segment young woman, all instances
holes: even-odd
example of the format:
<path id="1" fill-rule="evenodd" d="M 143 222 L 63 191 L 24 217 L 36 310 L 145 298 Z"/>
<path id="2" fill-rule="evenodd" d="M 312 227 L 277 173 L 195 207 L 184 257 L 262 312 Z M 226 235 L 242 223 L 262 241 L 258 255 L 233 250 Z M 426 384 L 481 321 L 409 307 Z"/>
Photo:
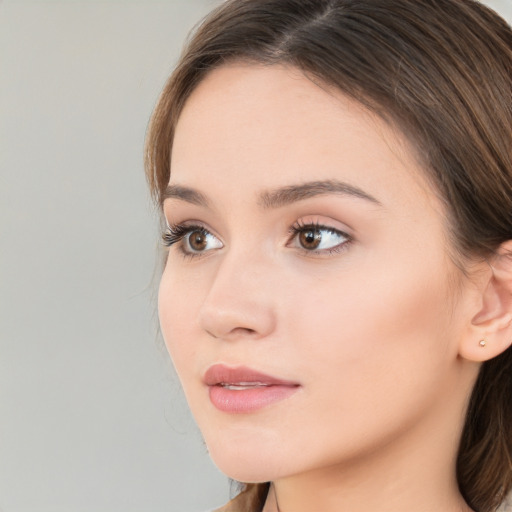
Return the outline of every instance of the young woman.
<path id="1" fill-rule="evenodd" d="M 246 484 L 243 492 L 222 510 L 228 512 L 488 512 L 507 509 L 505 498 L 512 485 L 512 30 L 495 13 L 473 0 L 228 0 L 209 16 L 191 39 L 154 112 L 147 139 L 147 172 L 151 188 L 164 213 L 164 243 L 169 247 L 160 287 L 159 308 L 162 332 L 194 414 L 215 464 L 230 477 Z"/>

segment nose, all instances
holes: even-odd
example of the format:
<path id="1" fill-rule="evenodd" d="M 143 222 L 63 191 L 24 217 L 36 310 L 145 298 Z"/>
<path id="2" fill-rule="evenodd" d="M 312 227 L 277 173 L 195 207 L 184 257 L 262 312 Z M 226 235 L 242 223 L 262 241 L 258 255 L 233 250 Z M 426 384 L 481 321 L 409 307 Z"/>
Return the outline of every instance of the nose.
<path id="1" fill-rule="evenodd" d="M 266 337 L 273 332 L 276 326 L 276 313 L 269 268 L 261 263 L 242 256 L 238 257 L 234 255 L 227 255 L 219 265 L 208 292 L 199 313 L 199 319 L 201 328 L 214 338 L 232 341 L 242 338 L 258 339 Z"/>

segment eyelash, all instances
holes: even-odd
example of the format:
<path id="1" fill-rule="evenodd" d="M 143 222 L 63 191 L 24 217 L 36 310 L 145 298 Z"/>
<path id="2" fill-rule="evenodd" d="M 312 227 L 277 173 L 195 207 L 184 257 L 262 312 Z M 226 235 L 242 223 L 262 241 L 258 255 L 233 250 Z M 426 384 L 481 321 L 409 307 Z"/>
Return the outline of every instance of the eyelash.
<path id="1" fill-rule="evenodd" d="M 329 249 L 313 250 L 309 250 L 302 247 L 299 249 L 308 254 L 332 254 L 339 253 L 346 249 L 353 239 L 349 234 L 335 228 L 317 223 L 304 223 L 299 221 L 289 228 L 290 237 L 287 243 L 291 243 L 297 236 L 309 230 L 316 231 L 325 231 L 342 237 L 347 240 Z M 194 232 L 198 232 L 206 237 L 212 233 L 200 225 L 190 225 L 178 224 L 176 225 L 168 225 L 166 230 L 162 235 L 163 245 L 168 248 L 176 244 L 180 244 L 179 248 L 181 253 L 188 257 L 199 257 L 204 254 L 200 252 L 195 253 L 186 251 L 181 243 L 186 236 Z"/>
<path id="2" fill-rule="evenodd" d="M 302 247 L 298 248 L 307 254 L 326 255 L 337 254 L 347 249 L 348 245 L 353 242 L 353 237 L 343 231 L 336 229 L 331 226 L 325 225 L 318 223 L 305 223 L 301 221 L 297 221 L 289 230 L 290 236 L 289 243 L 302 233 L 309 230 L 316 231 L 325 231 L 342 237 L 346 239 L 345 241 L 331 248 L 318 250 L 309 250 Z"/>
<path id="3" fill-rule="evenodd" d="M 187 225 L 180 224 L 176 225 L 168 225 L 166 230 L 162 236 L 163 243 L 165 247 L 170 247 L 175 244 L 180 242 L 186 235 L 194 231 L 199 231 L 204 234 L 208 234 L 207 230 L 201 226 L 195 225 Z"/>
<path id="4" fill-rule="evenodd" d="M 205 253 L 197 252 L 190 252 L 185 249 L 183 243 L 182 243 L 186 236 L 194 232 L 199 232 L 205 237 L 211 234 L 207 229 L 200 225 L 191 225 L 178 224 L 174 225 L 168 225 L 166 231 L 162 234 L 162 239 L 164 247 L 169 248 L 178 243 L 178 248 L 183 257 L 188 258 L 197 258 L 203 256 Z"/>

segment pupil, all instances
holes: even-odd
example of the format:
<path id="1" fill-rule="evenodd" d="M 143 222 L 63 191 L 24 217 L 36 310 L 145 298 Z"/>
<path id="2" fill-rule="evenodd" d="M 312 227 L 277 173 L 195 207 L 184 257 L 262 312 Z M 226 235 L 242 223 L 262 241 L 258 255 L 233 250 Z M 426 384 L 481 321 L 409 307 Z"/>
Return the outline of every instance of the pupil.
<path id="1" fill-rule="evenodd" d="M 310 230 L 305 231 L 300 234 L 300 242 L 303 247 L 307 249 L 313 249 L 317 248 L 320 244 L 322 236 L 320 230 L 314 230 L 310 229 Z"/>
<path id="2" fill-rule="evenodd" d="M 206 237 L 203 232 L 198 231 L 194 231 L 190 236 L 189 241 L 190 245 L 194 250 L 199 251 L 203 250 L 206 246 Z"/>

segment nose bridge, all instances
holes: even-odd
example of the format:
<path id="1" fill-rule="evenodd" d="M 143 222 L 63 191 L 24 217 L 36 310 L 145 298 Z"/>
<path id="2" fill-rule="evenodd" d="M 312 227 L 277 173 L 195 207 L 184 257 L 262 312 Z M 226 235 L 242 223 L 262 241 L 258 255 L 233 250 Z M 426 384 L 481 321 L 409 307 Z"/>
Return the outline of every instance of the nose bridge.
<path id="1" fill-rule="evenodd" d="M 259 338 L 266 336 L 275 329 L 276 313 L 273 300 L 273 296 L 269 287 L 271 277 L 269 271 L 271 267 L 269 260 L 262 252 L 247 247 L 230 250 L 221 258 L 200 312 L 200 320 L 202 328 L 215 338 L 233 339 L 242 336 L 249 336 Z"/>

